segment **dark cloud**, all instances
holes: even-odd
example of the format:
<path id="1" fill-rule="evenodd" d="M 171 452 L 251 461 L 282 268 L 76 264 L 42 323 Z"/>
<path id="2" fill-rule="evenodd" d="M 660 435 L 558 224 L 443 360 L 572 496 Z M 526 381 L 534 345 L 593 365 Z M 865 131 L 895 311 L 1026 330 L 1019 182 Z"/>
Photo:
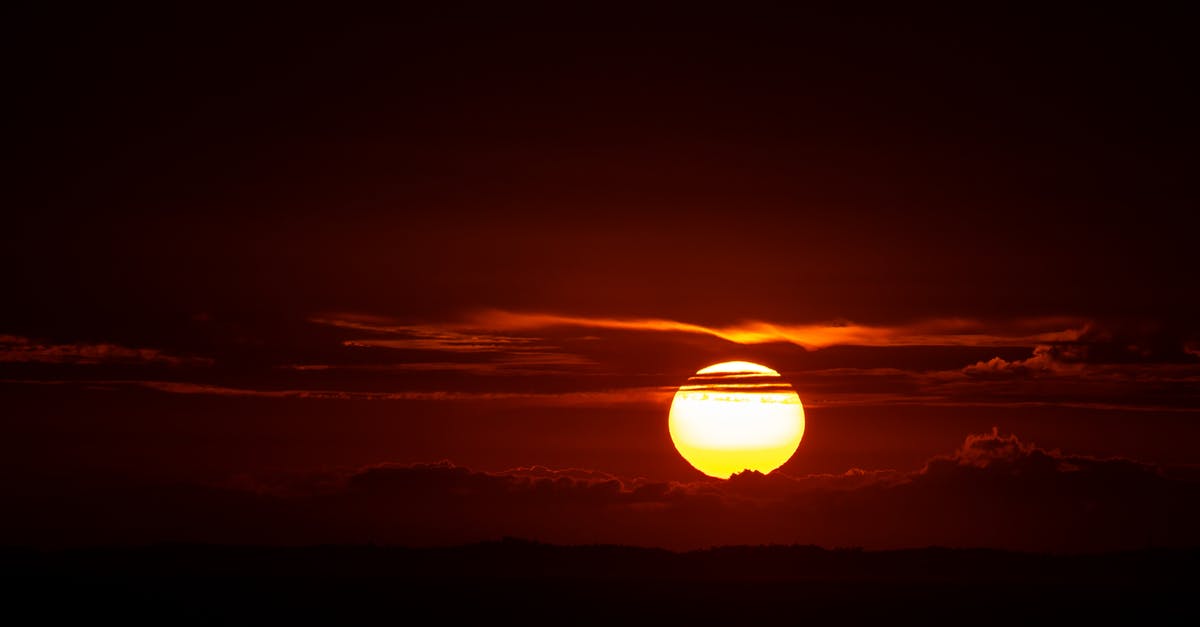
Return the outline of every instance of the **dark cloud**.
<path id="1" fill-rule="evenodd" d="M 254 480 L 243 477 L 224 487 L 183 486 L 144 488 L 75 485 L 72 490 L 27 490 L 5 523 L 10 538 L 26 538 L 30 543 L 191 541 L 284 543 L 367 542 L 414 545 L 449 544 L 515 535 L 557 543 L 618 543 L 684 549 L 724 544 L 809 543 L 830 546 L 894 547 L 936 545 L 1078 551 L 1195 544 L 1200 538 L 1200 486 L 1195 477 L 1126 459 L 1103 459 L 1062 454 L 995 432 L 969 436 L 954 453 L 933 458 L 921 469 L 907 472 L 854 469 L 843 474 L 805 475 L 742 473 L 727 481 L 668 482 L 620 478 L 595 470 L 528 467 L 493 473 L 476 471 L 447 462 L 404 465 L 384 464 L 352 471 Z"/>
<path id="2" fill-rule="evenodd" d="M 963 373 L 969 376 L 985 377 L 1032 376 L 1045 373 L 1079 372 L 1083 365 L 1077 360 L 1084 351 L 1079 346 L 1060 346 L 1040 345 L 1034 348 L 1032 357 L 1021 360 L 1006 360 L 998 356 L 986 361 L 981 361 L 963 368 Z"/>
<path id="3" fill-rule="evenodd" d="M 1079 354 L 1078 360 L 1090 363 L 1198 363 L 1200 359 L 1189 350 L 1189 346 L 1200 340 L 1197 335 L 1200 331 L 1192 324 L 1145 319 L 1134 321 L 1121 321 L 1093 324 L 1077 339 L 1077 344 L 1085 349 Z"/>
<path id="4" fill-rule="evenodd" d="M 154 348 L 133 348 L 111 343 L 69 343 L 61 344 L 42 342 L 25 337 L 10 335 L 0 335 L 0 362 L 16 363 L 67 364 L 96 365 L 101 364 L 147 364 L 172 366 L 191 365 L 211 365 L 213 360 L 205 358 L 176 356 Z"/>
<path id="5" fill-rule="evenodd" d="M 1106 367 L 1111 371 L 1120 366 L 1185 365 L 1200 364 L 1191 332 L 1181 326 L 1144 321 L 1139 323 L 1091 323 L 1074 339 L 1056 342 L 1040 343 L 1034 347 L 1032 355 L 1026 359 L 1008 360 L 998 357 L 981 361 L 963 368 L 963 373 L 972 376 L 1011 376 L 1080 375 L 1088 368 Z"/>

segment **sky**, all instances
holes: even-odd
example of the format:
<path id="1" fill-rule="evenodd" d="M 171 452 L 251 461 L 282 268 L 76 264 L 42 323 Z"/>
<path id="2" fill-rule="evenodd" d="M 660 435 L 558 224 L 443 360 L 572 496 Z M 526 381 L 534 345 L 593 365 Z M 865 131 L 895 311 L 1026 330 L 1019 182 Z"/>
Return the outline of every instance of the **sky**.
<path id="1" fill-rule="evenodd" d="M 968 13 L 847 15 L 774 6 L 728 14 L 679 9 L 429 9 L 393 15 L 122 13 L 107 9 L 67 15 L 29 8 L 5 51 L 14 114 L 9 116 L 0 321 L 0 487 L 18 515 L 0 525 L 0 544 L 74 544 L 157 541 L 454 543 L 512 535 L 566 543 L 608 542 L 684 548 L 749 541 L 887 547 L 935 544 L 1065 551 L 1196 543 L 1200 421 L 1200 292 L 1195 287 L 1197 98 L 1189 83 L 1197 53 L 1183 16 L 1154 13 Z M 800 395 L 808 422 L 797 454 L 773 474 L 709 480 L 675 452 L 666 425 L 673 392 L 699 368 L 737 359 L 774 368 Z"/>

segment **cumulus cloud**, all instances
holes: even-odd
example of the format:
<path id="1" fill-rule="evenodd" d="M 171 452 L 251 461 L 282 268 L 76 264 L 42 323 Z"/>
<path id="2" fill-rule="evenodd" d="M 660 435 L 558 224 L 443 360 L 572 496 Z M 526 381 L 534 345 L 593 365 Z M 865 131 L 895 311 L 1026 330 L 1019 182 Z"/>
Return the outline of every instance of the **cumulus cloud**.
<path id="1" fill-rule="evenodd" d="M 985 361 L 981 361 L 963 368 L 963 373 L 969 376 L 987 377 L 992 376 L 1033 376 L 1046 373 L 1080 373 L 1084 367 L 1082 360 L 1086 355 L 1086 347 L 1077 345 L 1039 345 L 1034 348 L 1032 356 L 1026 359 L 1009 361 L 998 357 Z"/>
<path id="2" fill-rule="evenodd" d="M 75 498 L 60 492 L 39 507 L 15 506 L 3 522 L 11 537 L 29 537 L 45 543 L 66 538 L 79 542 L 141 542 L 175 540 L 284 544 L 366 542 L 412 545 L 451 544 L 511 536 L 568 544 L 613 543 L 686 549 L 725 544 L 792 543 L 879 548 L 936 545 L 1067 551 L 1107 550 L 1160 545 L 1193 545 L 1200 540 L 1200 484 L 1194 477 L 1126 459 L 1100 459 L 1048 450 L 996 431 L 968 436 L 960 448 L 910 472 L 855 470 L 841 474 L 798 476 L 744 472 L 727 481 L 668 482 L 617 477 L 595 470 L 530 467 L 485 473 L 446 462 L 401 465 L 385 464 L 339 473 L 313 473 L 284 480 L 239 481 L 225 488 L 181 486 L 125 490 L 88 488 Z M 96 503 L 103 503 L 104 516 L 84 515 Z"/>
<path id="3" fill-rule="evenodd" d="M 1000 435 L 998 428 L 994 427 L 990 434 L 971 434 L 966 437 L 962 446 L 952 455 L 946 458 L 960 465 L 965 465 L 980 468 L 987 468 L 994 464 L 1011 462 L 1028 457 L 1036 452 L 1037 448 L 1030 444 L 1023 443 L 1013 434 L 1006 436 Z"/>
<path id="4" fill-rule="evenodd" d="M 22 336 L 0 335 L 0 362 L 15 363 L 72 364 L 92 365 L 103 364 L 148 364 L 174 366 L 191 365 L 212 365 L 212 359 L 175 356 L 153 348 L 134 348 L 108 343 L 72 343 L 60 344 L 41 342 Z"/>
<path id="5" fill-rule="evenodd" d="M 1035 404 L 1088 408 L 1159 412 L 1200 412 L 1200 360 L 1190 354 L 1183 334 L 1175 330 L 1146 325 L 1093 325 L 1075 341 L 1037 345 L 1028 358 L 1011 360 L 998 357 L 968 365 L 957 372 L 926 373 L 914 378 L 923 394 L 954 402 L 974 401 L 980 403 L 1018 406 Z"/>
<path id="6" fill-rule="evenodd" d="M 1010 361 L 997 357 L 967 366 L 963 369 L 964 374 L 975 376 L 1007 376 L 1072 375 L 1099 370 L 1114 372 L 1125 366 L 1126 370 L 1147 373 L 1156 367 L 1167 372 L 1174 366 L 1195 365 L 1200 354 L 1182 330 L 1156 324 L 1092 324 L 1088 325 L 1077 337 L 1055 342 L 1042 343 L 1034 347 L 1032 355 L 1028 359 Z"/>
<path id="7" fill-rule="evenodd" d="M 934 457 L 919 472 L 920 476 L 966 469 L 996 475 L 1023 475 L 1030 479 L 1042 479 L 1051 482 L 1063 478 L 1074 479 L 1087 476 L 1146 480 L 1162 479 L 1171 474 L 1170 469 L 1125 458 L 1114 457 L 1106 458 L 1065 454 L 1057 449 L 1049 450 L 1021 440 L 1014 434 L 1003 435 L 995 426 L 990 433 L 968 435 L 961 446 L 952 454 Z M 1062 494 L 1066 500 L 1072 497 L 1070 492 Z"/>

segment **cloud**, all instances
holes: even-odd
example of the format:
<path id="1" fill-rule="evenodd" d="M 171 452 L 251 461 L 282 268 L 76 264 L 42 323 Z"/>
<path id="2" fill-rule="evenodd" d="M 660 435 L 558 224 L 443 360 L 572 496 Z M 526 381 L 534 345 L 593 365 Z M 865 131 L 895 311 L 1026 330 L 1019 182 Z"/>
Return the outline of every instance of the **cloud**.
<path id="1" fill-rule="evenodd" d="M 996 357 L 965 366 L 959 372 L 947 371 L 915 374 L 913 378 L 923 395 L 959 402 L 970 401 L 1017 406 L 1039 404 L 1071 407 L 1162 412 L 1200 412 L 1200 360 L 1188 352 L 1184 336 L 1173 330 L 1152 326 L 1095 324 L 1076 340 L 1037 345 L 1029 358 L 1012 360 Z"/>
<path id="2" fill-rule="evenodd" d="M 394 401 L 535 401 L 540 405 L 551 406 L 600 405 L 617 405 L 629 403 L 666 402 L 674 392 L 674 388 L 646 387 L 537 393 L 484 391 L 424 390 L 372 391 L 323 389 L 261 389 L 179 381 L 137 380 L 59 380 L 3 379 L 0 383 L 28 385 L 73 385 L 110 388 L 125 387 L 142 388 L 170 394 L 255 398 L 335 400 Z"/>
<path id="3" fill-rule="evenodd" d="M 951 455 L 933 459 L 930 463 L 948 461 L 956 465 L 985 469 L 996 465 L 1017 463 L 1034 455 L 1046 456 L 1045 452 L 1030 443 L 1023 443 L 1013 434 L 1005 436 L 1000 434 L 998 428 L 994 427 L 990 434 L 971 434 L 966 437 L 962 446 Z M 923 472 L 929 472 L 928 464 Z"/>
<path id="4" fill-rule="evenodd" d="M 356 338 L 343 341 L 343 346 L 361 348 L 382 348 L 409 351 L 448 353 L 471 357 L 471 361 L 424 362 L 429 365 L 421 369 L 412 364 L 395 364 L 392 369 L 445 370 L 449 369 L 482 374 L 534 374 L 543 372 L 547 368 L 567 368 L 595 366 L 595 362 L 585 357 L 560 350 L 536 337 L 499 334 L 483 330 L 467 330 L 435 325 L 401 325 L 384 318 L 351 314 L 341 314 L 310 318 L 314 323 L 371 333 L 377 337 Z M 344 367 L 325 363 L 321 369 L 331 369 Z M 313 365 L 299 365 L 296 369 L 314 369 Z"/>
<path id="5" fill-rule="evenodd" d="M 740 344 L 789 343 L 811 350 L 837 346 L 1025 346 L 1048 342 L 1074 340 L 1084 333 L 1088 321 L 1079 318 L 1059 317 L 1022 319 L 1001 325 L 966 319 L 940 319 L 902 325 L 866 325 L 847 322 L 820 324 L 787 324 L 753 320 L 725 326 L 711 326 L 660 318 L 619 318 L 565 315 L 547 313 L 488 310 L 472 315 L 459 322 L 443 325 L 405 325 L 389 319 L 344 314 L 315 317 L 312 322 L 357 330 L 406 336 L 397 346 L 443 350 L 490 350 L 521 345 L 524 336 L 499 333 L 531 332 L 564 327 L 611 330 L 680 333 L 707 335 Z"/>
<path id="6" fill-rule="evenodd" d="M 790 377 L 808 408 L 907 406 L 932 407 L 982 407 L 1014 409 L 1056 407 L 1087 410 L 1162 413 L 1200 413 L 1200 364 L 1158 363 L 1093 364 L 1057 360 L 1060 351 L 1037 350 L 1029 360 L 997 358 L 953 370 L 925 370 L 890 368 L 837 368 L 793 372 Z"/>
<path id="7" fill-rule="evenodd" d="M 284 544 L 371 542 L 410 545 L 451 544 L 511 536 L 568 544 L 613 543 L 688 549 L 724 544 L 792 543 L 879 548 L 936 545 L 1065 551 L 1112 550 L 1158 545 L 1195 545 L 1200 539 L 1200 484 L 1195 476 L 1126 459 L 1102 459 L 1047 450 L 996 431 L 968 436 L 959 448 L 911 471 L 853 469 L 842 474 L 805 475 L 742 473 L 727 481 L 704 479 L 682 483 L 618 477 L 596 470 L 529 467 L 484 473 L 447 462 L 375 465 L 359 469 L 252 481 L 243 477 L 226 486 L 104 487 L 89 482 L 70 489 L 24 483 L 30 502 L 11 502 L 1 523 L 9 537 L 25 537 L 41 543 L 191 541 Z"/>
<path id="8" fill-rule="evenodd" d="M 506 355 L 490 358 L 486 361 L 421 361 L 398 363 L 360 364 L 287 364 L 279 367 L 283 369 L 304 372 L 339 370 L 381 372 L 423 372 L 446 371 L 468 373 L 478 375 L 545 375 L 548 371 L 559 372 L 565 367 L 575 367 L 594 366 L 596 362 L 585 357 L 560 353 L 546 353 L 524 352 L 513 355 Z M 366 346 L 386 346 L 383 344 L 369 344 L 363 343 L 353 345 Z"/>
<path id="9" fill-rule="evenodd" d="M 803 356 L 784 346 L 764 347 L 759 351 L 775 351 L 776 367 L 794 364 L 785 374 L 808 408 L 861 406 L 1000 407 L 1064 407 L 1103 411 L 1200 412 L 1200 361 L 1186 350 L 1186 334 L 1170 328 L 1067 317 L 1022 318 L 1005 321 L 943 319 L 897 325 L 821 324 L 796 325 L 754 321 L 725 326 L 707 326 L 663 318 L 618 318 L 488 310 L 442 324 L 411 324 L 375 316 L 328 314 L 311 320 L 363 335 L 343 341 L 350 347 L 409 350 L 408 363 L 346 365 L 351 369 L 417 372 L 445 387 L 480 385 L 457 375 L 508 376 L 554 376 L 557 390 L 656 386 L 664 390 L 681 379 L 670 360 L 658 360 L 645 342 L 662 340 L 694 352 L 701 361 L 732 352 L 726 342 L 745 344 L 789 343 L 807 350 L 841 346 L 930 350 L 869 351 L 875 367 L 794 368 L 815 363 L 847 364 L 848 352 Z M 955 367 L 950 365 L 963 354 L 975 357 L 990 348 L 1005 349 L 1000 355 Z M 647 359 L 635 361 L 624 358 L 633 343 Z M 308 364 L 295 369 L 326 370 L 340 368 L 333 364 Z M 1029 347 L 1031 354 L 1018 359 L 1013 349 Z M 629 333 L 649 333 L 655 337 L 634 339 Z"/>
<path id="10" fill-rule="evenodd" d="M 563 317 L 508 313 L 494 320 L 508 330 L 475 329 L 484 322 L 460 321 L 441 327 L 404 325 L 379 317 L 329 316 L 313 319 L 363 336 L 340 340 L 352 348 L 319 361 L 278 365 L 255 381 L 216 372 L 200 381 L 133 379 L 96 381 L 11 377 L 4 383 L 53 383 L 97 387 L 137 387 L 170 394 L 291 399 L 466 402 L 488 400 L 546 406 L 666 404 L 685 376 L 672 370 L 680 359 L 631 337 L 575 333 L 576 327 L 542 327 Z M 807 408 L 889 406 L 1028 408 L 1061 407 L 1089 410 L 1164 413 L 1200 413 L 1200 360 L 1188 351 L 1187 335 L 1151 327 L 1094 323 L 1083 325 L 1074 339 L 1039 343 L 1022 359 L 1011 347 L 998 356 L 957 367 L 950 366 L 966 351 L 972 358 L 989 353 L 954 345 L 918 353 L 936 369 L 922 370 L 905 362 L 914 359 L 911 351 L 869 351 L 889 367 L 790 369 L 784 372 Z M 105 350 L 78 350 L 75 345 L 59 345 L 52 350 L 23 338 L 3 336 L 4 358 L 79 363 L 207 364 L 210 360 L 178 357 L 154 350 L 106 346 Z M 1040 319 L 997 324 L 986 335 L 1005 338 L 1027 337 L 1066 319 Z M 784 364 L 821 363 L 828 354 L 834 364 L 847 364 L 847 355 L 800 352 L 786 346 L 774 348 Z M 681 344 L 702 359 L 729 351 L 706 340 Z M 697 337 L 692 335 L 656 338 L 672 341 Z M 945 328 L 973 328 L 961 321 Z M 873 327 L 895 334 L 900 327 Z M 527 377 L 540 377 L 535 386 Z M 350 362 L 337 363 L 341 354 Z"/>
<path id="11" fill-rule="evenodd" d="M 994 429 L 991 433 L 969 435 L 955 452 L 934 458 L 914 472 L 854 469 L 843 474 L 805 475 L 741 473 L 729 481 L 662 482 L 621 479 L 601 473 L 542 469 L 532 472 L 479 473 L 449 464 L 378 467 L 352 473 L 350 484 L 367 482 L 376 495 L 404 500 L 420 494 L 421 511 L 449 510 L 469 513 L 469 520 L 486 519 L 494 533 L 573 543 L 597 541 L 689 548 L 728 543 L 814 543 L 829 546 L 897 547 L 934 544 L 1044 550 L 1092 550 L 1141 547 L 1147 542 L 1193 544 L 1200 536 L 1190 525 L 1200 520 L 1200 483 L 1172 479 L 1165 469 L 1127 459 L 1078 456 L 1045 449 Z"/>
<path id="12" fill-rule="evenodd" d="M 962 369 L 965 374 L 977 376 L 1026 376 L 1076 374 L 1101 371 L 1118 372 L 1125 366 L 1125 371 L 1135 371 L 1145 374 L 1156 369 L 1166 373 L 1172 370 L 1196 370 L 1185 366 L 1200 365 L 1200 352 L 1193 350 L 1193 343 L 1182 330 L 1155 324 L 1106 323 L 1102 324 L 1089 324 L 1076 338 L 1040 344 L 1034 348 L 1032 356 L 1023 360 L 1010 361 L 997 357 L 970 365 Z"/>
<path id="13" fill-rule="evenodd" d="M 10 335 L 0 335 L 0 363 L 33 363 L 86 365 L 109 364 L 145 364 L 175 366 L 194 365 L 210 365 L 214 362 L 208 358 L 174 356 L 153 348 L 132 348 L 110 343 L 87 343 L 55 344 L 38 342 L 26 337 Z"/>
<path id="14" fill-rule="evenodd" d="M 989 377 L 1032 376 L 1045 373 L 1061 374 L 1066 373 L 1078 374 L 1083 370 L 1084 366 L 1081 360 L 1086 351 L 1086 347 L 1077 345 L 1039 345 L 1034 348 L 1032 356 L 1026 359 L 1009 361 L 998 357 L 985 361 L 981 361 L 963 368 L 962 372 L 968 376 Z"/>

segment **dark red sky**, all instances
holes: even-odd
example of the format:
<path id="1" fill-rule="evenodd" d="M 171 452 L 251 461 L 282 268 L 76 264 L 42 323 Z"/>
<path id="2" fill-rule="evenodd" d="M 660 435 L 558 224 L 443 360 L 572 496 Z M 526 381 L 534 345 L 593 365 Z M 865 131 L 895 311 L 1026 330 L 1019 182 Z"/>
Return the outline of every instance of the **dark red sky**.
<path id="1" fill-rule="evenodd" d="M 296 534 L 294 541 L 455 541 L 512 532 L 558 540 L 664 544 L 779 541 L 888 545 L 935 542 L 1052 548 L 1135 546 L 1153 535 L 1195 543 L 1166 529 L 1195 512 L 1125 521 L 1076 537 L 1068 530 L 1095 511 L 1127 511 L 1146 489 L 1158 496 L 1144 508 L 1174 512 L 1200 461 L 1200 292 L 1195 288 L 1197 99 L 1191 85 L 1197 50 L 1185 16 L 1119 14 L 803 15 L 778 8 L 732 15 L 665 10 L 632 14 L 466 9 L 385 16 L 52 13 L 17 16 L 17 36 L 6 42 L 9 161 L 2 269 L 6 304 L 0 312 L 0 450 L 13 498 L 60 504 L 51 518 L 117 508 L 133 490 L 178 486 L 164 502 L 210 503 L 190 490 L 228 490 L 230 498 L 317 498 L 322 486 L 351 491 L 380 464 L 401 476 L 401 496 L 434 511 L 430 519 L 372 530 L 341 520 L 330 537 Z M 701 366 L 739 358 L 775 367 L 796 387 L 808 411 L 806 438 L 781 474 L 761 525 L 735 489 L 706 483 L 673 449 L 665 426 L 671 391 Z M 563 475 L 587 489 L 618 482 L 613 525 L 564 534 L 528 521 L 580 514 L 522 495 L 526 483 Z M 188 536 L 174 517 L 140 528 L 114 513 L 95 535 L 65 524 L 45 541 L 148 541 Z M 635 512 L 670 504 L 720 508 L 732 522 L 681 538 L 662 531 L 684 514 L 642 519 Z M 930 521 L 908 520 L 897 537 L 863 524 L 811 526 L 812 517 L 860 522 L 900 505 L 897 491 L 928 504 Z M 946 520 L 975 483 L 1029 523 Z M 874 479 L 843 486 L 861 505 L 808 496 L 814 485 L 852 469 Z M 1029 497 L 1005 480 L 1038 475 L 1084 509 Z M 474 476 L 489 486 L 470 507 L 434 498 Z M 257 542 L 271 519 L 248 517 L 219 539 Z M 7 541 L 53 524 L 33 518 L 9 526 Z M 970 443 L 1008 442 L 982 463 Z M 462 533 L 430 534 L 457 519 Z"/>

